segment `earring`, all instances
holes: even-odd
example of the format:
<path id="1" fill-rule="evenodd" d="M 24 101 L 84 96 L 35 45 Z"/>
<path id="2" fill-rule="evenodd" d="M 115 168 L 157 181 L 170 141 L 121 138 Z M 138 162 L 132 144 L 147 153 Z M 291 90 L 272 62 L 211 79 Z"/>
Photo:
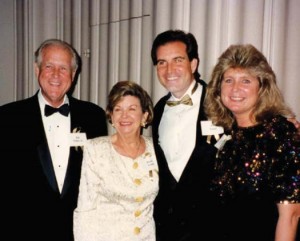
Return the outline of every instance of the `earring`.
<path id="1" fill-rule="evenodd" d="M 142 123 L 141 121 L 141 125 L 144 129 L 146 125 L 146 122 L 143 121 Z"/>
<path id="2" fill-rule="evenodd" d="M 114 129 L 115 126 L 112 122 L 111 124 Z"/>

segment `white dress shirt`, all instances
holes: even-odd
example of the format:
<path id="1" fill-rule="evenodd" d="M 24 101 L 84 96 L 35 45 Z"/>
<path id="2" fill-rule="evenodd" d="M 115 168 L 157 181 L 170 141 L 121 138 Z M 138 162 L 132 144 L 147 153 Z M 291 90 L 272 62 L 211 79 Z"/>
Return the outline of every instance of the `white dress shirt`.
<path id="1" fill-rule="evenodd" d="M 44 98 L 41 93 L 41 91 L 39 91 L 38 95 L 42 116 L 43 123 L 49 147 L 52 160 L 53 167 L 55 172 L 56 178 L 60 192 L 62 191 L 63 186 L 67 168 L 70 150 L 69 137 L 70 139 L 70 114 L 66 117 L 57 112 L 47 117 L 44 114 L 44 109 L 46 104 L 50 105 Z M 66 95 L 63 104 L 68 103 L 68 99 Z"/>
<path id="2" fill-rule="evenodd" d="M 167 105 L 165 106 L 164 110 L 159 127 L 159 141 L 161 146 L 163 150 L 168 163 L 169 168 L 171 172 L 178 182 L 184 169 L 188 161 L 195 146 L 196 140 L 196 134 L 197 120 L 199 111 L 200 99 L 202 92 L 202 86 L 194 80 L 187 91 L 183 96 L 187 93 L 192 98 L 193 104 L 192 106 L 182 104 L 175 106 L 171 107 Z M 198 86 L 195 92 L 192 95 L 192 90 L 194 87 L 196 83 Z M 172 95 L 169 100 L 179 100 Z"/>

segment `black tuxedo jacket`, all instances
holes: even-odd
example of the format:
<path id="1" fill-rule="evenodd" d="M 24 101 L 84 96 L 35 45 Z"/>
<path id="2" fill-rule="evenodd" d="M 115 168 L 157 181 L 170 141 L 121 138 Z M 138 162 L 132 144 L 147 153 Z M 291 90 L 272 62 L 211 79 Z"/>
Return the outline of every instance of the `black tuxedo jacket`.
<path id="1" fill-rule="evenodd" d="M 7 232 L 7 240 L 58 241 L 69 241 L 73 240 L 73 211 L 77 204 L 77 200 L 80 177 L 82 158 L 82 152 L 81 148 L 70 147 L 70 152 L 68 165 L 65 179 L 63 189 L 61 193 L 59 191 L 45 134 L 37 95 L 37 94 L 27 99 L 11 103 L 0 107 L 0 121 L 3 132 L 0 147 L 2 158 L 2 198 L 4 202 L 2 215 L 4 224 L 2 228 Z M 102 108 L 94 104 L 69 97 L 70 110 L 71 116 L 71 131 L 75 128 L 79 128 L 82 132 L 86 132 L 87 138 L 91 138 L 103 135 L 107 135 L 107 127 L 105 113 Z"/>
<path id="2" fill-rule="evenodd" d="M 154 216 L 156 224 L 157 236 L 157 241 L 191 241 L 214 240 L 213 234 L 210 230 L 215 230 L 215 220 L 218 218 L 215 216 L 216 209 L 214 208 L 215 200 L 209 190 L 209 185 L 211 178 L 216 150 L 213 143 L 208 145 L 206 136 L 202 136 L 200 121 L 207 120 L 203 108 L 203 103 L 205 95 L 206 83 L 202 80 L 196 81 L 201 84 L 203 88 L 197 122 L 197 130 L 195 147 L 178 183 L 170 171 L 163 151 L 159 143 L 159 137 L 158 130 L 166 102 L 170 98 L 170 93 L 159 100 L 154 109 L 154 120 L 152 128 L 154 145 L 159 167 L 159 192 L 154 204 Z"/>

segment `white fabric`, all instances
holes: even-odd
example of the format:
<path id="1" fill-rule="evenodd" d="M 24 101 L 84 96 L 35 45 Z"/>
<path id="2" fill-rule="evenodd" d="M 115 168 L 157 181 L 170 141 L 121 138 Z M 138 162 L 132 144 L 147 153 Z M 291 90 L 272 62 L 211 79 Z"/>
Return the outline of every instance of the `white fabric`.
<path id="1" fill-rule="evenodd" d="M 198 87 L 193 95 L 191 92 L 195 84 L 195 80 L 190 86 L 185 94 L 189 94 L 193 102 L 193 106 L 185 105 L 181 104 L 173 107 L 166 105 L 164 111 L 159 127 L 159 141 L 161 146 L 163 150 L 168 163 L 169 168 L 171 172 L 178 182 L 184 169 L 188 161 L 195 146 L 196 138 L 196 128 L 198 115 L 199 111 L 200 99 L 202 92 L 202 86 L 198 84 Z M 170 100 L 178 100 L 171 95 Z"/>
<path id="2" fill-rule="evenodd" d="M 62 191 L 63 186 L 67 168 L 68 164 L 68 160 L 70 151 L 69 139 L 70 129 L 70 113 L 67 117 L 57 112 L 47 117 L 44 114 L 44 109 L 46 104 L 51 105 L 43 98 L 40 90 L 38 95 L 42 116 L 42 118 L 50 152 L 53 166 L 55 172 L 56 178 L 60 192 Z M 68 103 L 67 97 L 65 97 L 65 101 L 62 104 Z"/>
<path id="3" fill-rule="evenodd" d="M 74 235 L 76 241 L 155 241 L 155 226 L 153 218 L 153 202 L 158 192 L 158 169 L 153 147 L 152 140 L 150 137 L 144 137 L 146 144 L 146 148 L 145 153 L 134 160 L 117 153 L 112 144 L 110 137 L 100 137 L 89 140 L 84 147 L 84 152 L 78 202 L 78 205 L 74 213 Z M 156 164 L 153 173 L 152 178 L 146 166 L 151 160 Z M 135 227 L 141 228 L 140 233 L 136 235 L 134 231 Z M 135 211 L 141 211 L 141 215 L 135 218 Z M 134 181 L 136 179 L 141 179 L 141 184 L 137 185 Z M 138 162 L 138 168 L 134 169 L 133 166 L 134 162 Z M 143 201 L 138 201 L 141 196 Z"/>

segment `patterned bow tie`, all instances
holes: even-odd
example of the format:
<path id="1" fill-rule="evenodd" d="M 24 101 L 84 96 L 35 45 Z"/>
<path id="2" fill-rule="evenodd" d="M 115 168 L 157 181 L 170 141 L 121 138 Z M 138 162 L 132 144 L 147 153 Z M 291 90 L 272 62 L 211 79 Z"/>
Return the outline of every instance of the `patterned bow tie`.
<path id="1" fill-rule="evenodd" d="M 166 104 L 171 107 L 181 104 L 189 105 L 192 106 L 193 104 L 192 100 L 188 94 L 186 94 L 181 100 L 177 101 L 167 101 Z M 196 82 L 191 92 L 193 94 L 196 90 L 198 86 L 198 85 Z"/>
<path id="2" fill-rule="evenodd" d="M 177 101 L 167 101 L 166 104 L 171 107 L 181 104 L 190 105 L 192 106 L 193 104 L 192 100 L 188 94 L 184 96 L 181 100 Z"/>
<path id="3" fill-rule="evenodd" d="M 67 104 L 65 104 L 58 108 L 55 108 L 51 106 L 47 105 L 45 105 L 45 109 L 44 112 L 46 117 L 51 115 L 56 112 L 58 112 L 63 115 L 66 116 L 68 116 L 70 110 L 69 109 L 69 105 Z"/>

